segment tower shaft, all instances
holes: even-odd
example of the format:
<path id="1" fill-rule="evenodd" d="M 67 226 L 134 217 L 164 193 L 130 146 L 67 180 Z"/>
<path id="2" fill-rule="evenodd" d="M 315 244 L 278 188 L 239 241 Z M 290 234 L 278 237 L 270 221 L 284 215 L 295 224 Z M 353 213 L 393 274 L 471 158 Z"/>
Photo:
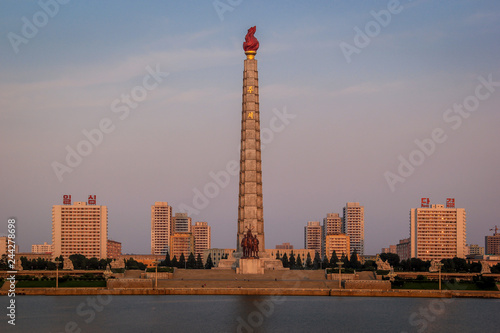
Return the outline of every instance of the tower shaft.
<path id="1" fill-rule="evenodd" d="M 241 140 L 240 161 L 240 170 L 239 193 L 237 248 L 241 253 L 241 241 L 249 228 L 254 236 L 256 234 L 259 241 L 259 251 L 264 251 L 265 247 L 264 240 L 263 204 L 262 187 L 261 145 L 260 134 L 259 92 L 258 83 L 258 79 L 257 60 L 254 58 L 255 52 L 247 52 L 247 58 L 244 62 L 242 105 Z"/>

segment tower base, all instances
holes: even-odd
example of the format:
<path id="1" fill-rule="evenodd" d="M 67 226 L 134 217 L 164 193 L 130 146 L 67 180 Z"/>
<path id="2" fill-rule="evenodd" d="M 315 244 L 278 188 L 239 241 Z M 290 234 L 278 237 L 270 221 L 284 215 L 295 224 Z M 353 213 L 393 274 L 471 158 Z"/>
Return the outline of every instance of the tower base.
<path id="1" fill-rule="evenodd" d="M 247 258 L 245 259 L 240 259 L 238 263 L 239 265 L 240 266 L 236 268 L 236 273 L 239 274 L 264 274 L 264 261 L 261 259 L 257 259 Z"/>
<path id="2" fill-rule="evenodd" d="M 223 259 L 219 261 L 218 267 L 212 269 L 234 269 L 237 274 L 264 274 L 264 269 L 273 270 L 288 270 L 288 268 L 284 268 L 282 264 L 281 260 L 276 259 L 272 258 L 266 253 L 260 253 L 260 259 L 248 258 L 242 259 L 242 253 L 238 252 L 233 254 L 226 259 Z"/>

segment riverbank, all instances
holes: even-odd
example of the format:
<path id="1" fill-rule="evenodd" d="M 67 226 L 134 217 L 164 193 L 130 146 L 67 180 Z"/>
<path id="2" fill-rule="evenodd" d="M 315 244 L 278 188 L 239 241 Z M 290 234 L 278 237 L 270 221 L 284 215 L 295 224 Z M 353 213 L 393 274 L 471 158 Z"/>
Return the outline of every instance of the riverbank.
<path id="1" fill-rule="evenodd" d="M 432 290 L 369 290 L 347 289 L 319 289 L 309 288 L 305 289 L 291 288 L 160 288 L 156 289 L 150 288 L 126 288 L 120 289 L 92 288 L 16 288 L 16 295 L 65 296 L 92 295 L 248 295 L 271 296 L 338 296 L 361 297 L 395 297 L 438 298 L 500 298 L 500 292 L 482 291 L 452 291 L 446 290 L 442 291 Z M 3 290 L 0 295 L 7 295 Z"/>

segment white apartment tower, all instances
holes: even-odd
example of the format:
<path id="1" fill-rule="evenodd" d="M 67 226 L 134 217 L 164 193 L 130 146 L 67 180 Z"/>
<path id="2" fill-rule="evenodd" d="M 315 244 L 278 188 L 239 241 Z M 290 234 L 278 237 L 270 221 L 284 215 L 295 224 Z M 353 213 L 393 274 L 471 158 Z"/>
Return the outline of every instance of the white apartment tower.
<path id="1" fill-rule="evenodd" d="M 194 251 L 195 258 L 200 254 L 203 258 L 203 251 L 211 248 L 211 229 L 207 222 L 195 222 L 195 225 L 192 226 L 192 232 L 194 237 L 195 247 L 195 253 Z"/>
<path id="2" fill-rule="evenodd" d="M 304 226 L 304 231 L 305 249 L 314 250 L 322 255 L 322 228 L 319 221 L 309 221 L 305 227 Z"/>
<path id="3" fill-rule="evenodd" d="M 188 217 L 187 213 L 176 213 L 174 217 L 173 218 L 173 225 L 174 233 L 190 233 L 191 231 L 191 221 L 192 221 L 190 217 Z"/>
<path id="4" fill-rule="evenodd" d="M 105 259 L 107 256 L 107 243 L 108 221 L 107 206 L 100 205 L 96 205 L 96 196 L 90 195 L 87 202 L 75 202 L 71 205 L 71 199 L 67 199 L 68 195 L 64 195 L 64 205 L 54 205 L 52 209 L 52 255 L 55 257 L 62 256 L 67 257 L 74 254 L 81 254 L 88 258 L 95 257 L 99 259 Z"/>
<path id="5" fill-rule="evenodd" d="M 168 202 L 155 202 L 155 204 L 151 206 L 151 253 L 154 255 L 165 255 L 169 251 L 170 239 L 173 233 L 172 214 L 172 207 L 168 205 Z"/>
<path id="6" fill-rule="evenodd" d="M 466 213 L 464 208 L 455 208 L 453 198 L 453 205 L 447 204 L 447 208 L 443 205 L 437 204 L 430 205 L 422 200 L 422 208 L 412 208 L 410 211 L 410 230 L 411 252 L 411 258 L 418 258 L 425 261 L 435 259 L 439 260 L 452 258 L 454 257 L 463 258 L 467 255 L 466 240 Z"/>
<path id="7" fill-rule="evenodd" d="M 364 255 L 364 206 L 361 206 L 359 202 L 348 202 L 343 209 L 343 220 L 345 233 L 349 236 L 350 242 L 350 248 L 351 254 L 355 249 L 358 255 Z"/>

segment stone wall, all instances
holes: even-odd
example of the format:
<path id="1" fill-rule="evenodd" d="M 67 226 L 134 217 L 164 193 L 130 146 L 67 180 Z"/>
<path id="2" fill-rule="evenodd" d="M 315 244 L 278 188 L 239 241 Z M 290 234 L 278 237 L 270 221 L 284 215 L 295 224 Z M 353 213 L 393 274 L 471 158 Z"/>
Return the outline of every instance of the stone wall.
<path id="1" fill-rule="evenodd" d="M 173 277 L 173 273 L 163 272 L 158 272 L 157 275 L 157 277 L 155 272 L 146 272 L 148 273 L 143 273 L 141 274 L 141 278 L 152 279 L 152 280 L 156 279 L 156 277 L 160 280 L 160 279 L 164 280 L 165 279 L 172 279 Z"/>
<path id="2" fill-rule="evenodd" d="M 370 289 L 375 290 L 389 290 L 391 289 L 391 285 L 390 281 L 368 280 L 347 280 L 349 281 L 345 281 L 345 289 Z"/>
<path id="3" fill-rule="evenodd" d="M 151 279 L 110 279 L 108 280 L 107 281 L 107 288 L 111 289 L 118 288 L 152 288 L 153 286 L 153 280 Z"/>

